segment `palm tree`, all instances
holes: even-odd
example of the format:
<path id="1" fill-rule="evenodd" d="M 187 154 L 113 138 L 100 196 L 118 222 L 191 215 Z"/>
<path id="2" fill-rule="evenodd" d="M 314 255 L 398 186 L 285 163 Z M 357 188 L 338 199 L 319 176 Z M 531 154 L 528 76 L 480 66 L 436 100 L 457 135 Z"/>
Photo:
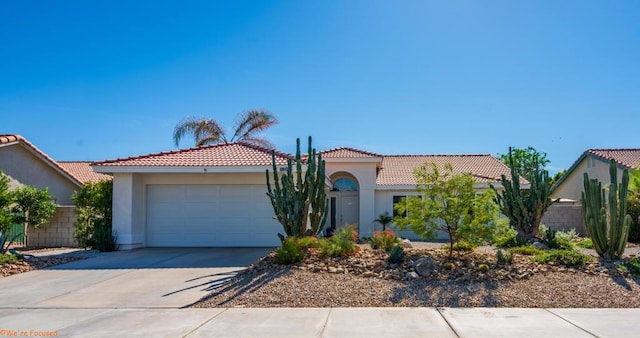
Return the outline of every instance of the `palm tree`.
<path id="1" fill-rule="evenodd" d="M 385 212 L 384 214 L 380 214 L 377 219 L 374 220 L 374 222 L 381 224 L 383 228 L 383 231 L 386 231 L 386 227 L 392 222 L 393 222 L 393 217 L 388 213 L 390 212 Z"/>
<path id="2" fill-rule="evenodd" d="M 194 137 L 196 146 L 200 146 L 210 144 L 235 142 L 236 141 L 244 141 L 269 148 L 273 148 L 273 144 L 266 139 L 255 135 L 278 123 L 277 117 L 265 110 L 260 110 L 249 110 L 240 114 L 234 127 L 234 133 L 232 137 L 228 138 L 222 126 L 215 120 L 202 117 L 187 117 L 181 121 L 175 126 L 173 137 L 177 147 L 180 140 L 186 135 L 191 133 Z"/>

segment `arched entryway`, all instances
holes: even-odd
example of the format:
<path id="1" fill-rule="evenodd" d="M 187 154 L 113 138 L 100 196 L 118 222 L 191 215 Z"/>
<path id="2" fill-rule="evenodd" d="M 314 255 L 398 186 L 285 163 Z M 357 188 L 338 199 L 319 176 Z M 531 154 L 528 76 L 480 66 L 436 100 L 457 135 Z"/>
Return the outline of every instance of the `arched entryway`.
<path id="1" fill-rule="evenodd" d="M 327 226 L 333 230 L 349 225 L 354 225 L 357 229 L 359 221 L 359 185 L 357 180 L 352 174 L 342 172 L 331 175 L 330 180 L 332 184 L 332 188 L 328 194 L 330 204 Z"/>

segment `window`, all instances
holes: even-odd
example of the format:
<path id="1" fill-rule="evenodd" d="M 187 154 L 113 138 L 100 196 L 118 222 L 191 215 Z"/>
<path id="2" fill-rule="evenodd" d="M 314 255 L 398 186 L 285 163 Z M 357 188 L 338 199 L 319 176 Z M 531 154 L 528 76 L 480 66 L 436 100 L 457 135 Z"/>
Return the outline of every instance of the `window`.
<path id="1" fill-rule="evenodd" d="M 358 186 L 356 182 L 352 179 L 350 178 L 337 178 L 333 183 L 333 190 L 339 191 L 354 192 L 358 191 Z"/>
<path id="2" fill-rule="evenodd" d="M 407 217 L 408 213 L 406 209 L 403 214 L 401 214 L 396 210 L 395 205 L 399 203 L 405 203 L 406 205 L 406 195 L 397 195 L 393 196 L 393 203 L 392 207 L 393 211 L 393 216 L 396 217 L 400 216 L 403 217 Z"/>
<path id="3" fill-rule="evenodd" d="M 402 214 L 401 214 L 395 209 L 395 205 L 398 203 L 403 203 L 406 205 L 407 201 L 407 197 L 419 197 L 422 199 L 422 195 L 394 195 L 393 198 L 393 203 L 392 207 L 393 211 L 393 216 L 395 217 L 399 216 L 403 217 L 407 217 L 408 215 L 408 210 L 407 210 Z"/>

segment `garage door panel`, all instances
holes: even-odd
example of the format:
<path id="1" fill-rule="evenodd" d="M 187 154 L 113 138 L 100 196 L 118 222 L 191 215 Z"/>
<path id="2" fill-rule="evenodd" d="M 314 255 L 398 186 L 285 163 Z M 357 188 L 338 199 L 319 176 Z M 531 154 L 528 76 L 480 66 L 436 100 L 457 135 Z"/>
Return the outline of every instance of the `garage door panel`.
<path id="1" fill-rule="evenodd" d="M 266 186 L 260 185 L 147 185 L 147 225 L 146 232 L 147 246 L 205 247 L 218 246 L 276 246 L 280 243 L 276 233 L 282 232 L 280 225 L 273 218 L 273 210 L 266 194 Z"/>

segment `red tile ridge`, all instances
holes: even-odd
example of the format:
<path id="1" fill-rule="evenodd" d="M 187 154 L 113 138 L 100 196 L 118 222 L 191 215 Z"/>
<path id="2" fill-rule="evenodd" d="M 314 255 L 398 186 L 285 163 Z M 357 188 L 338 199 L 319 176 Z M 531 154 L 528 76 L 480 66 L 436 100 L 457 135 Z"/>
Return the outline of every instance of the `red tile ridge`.
<path id="1" fill-rule="evenodd" d="M 158 152 L 144 155 L 126 157 L 101 161 L 96 161 L 91 163 L 92 166 L 98 166 L 113 163 L 150 158 L 167 155 L 171 155 L 191 152 L 193 151 L 238 145 L 253 149 L 270 155 L 272 150 L 275 150 L 275 155 L 278 157 L 283 157 L 289 159 L 295 159 L 293 155 L 251 143 L 242 141 L 236 141 L 238 142 L 220 143 L 186 148 L 175 150 Z"/>
<path id="2" fill-rule="evenodd" d="M 602 158 L 609 159 L 607 160 L 613 159 L 619 164 L 628 168 L 633 168 L 634 166 L 633 164 L 627 163 L 614 157 L 607 153 L 610 152 L 638 152 L 638 155 L 640 155 L 640 148 L 593 148 L 591 149 L 587 149 L 585 152 L 595 155 Z"/>
<path id="3" fill-rule="evenodd" d="M 321 151 L 322 154 L 344 150 L 352 151 L 358 153 L 374 157 L 382 157 L 383 155 L 378 154 L 358 149 L 350 147 L 336 147 L 338 148 L 333 148 Z"/>

